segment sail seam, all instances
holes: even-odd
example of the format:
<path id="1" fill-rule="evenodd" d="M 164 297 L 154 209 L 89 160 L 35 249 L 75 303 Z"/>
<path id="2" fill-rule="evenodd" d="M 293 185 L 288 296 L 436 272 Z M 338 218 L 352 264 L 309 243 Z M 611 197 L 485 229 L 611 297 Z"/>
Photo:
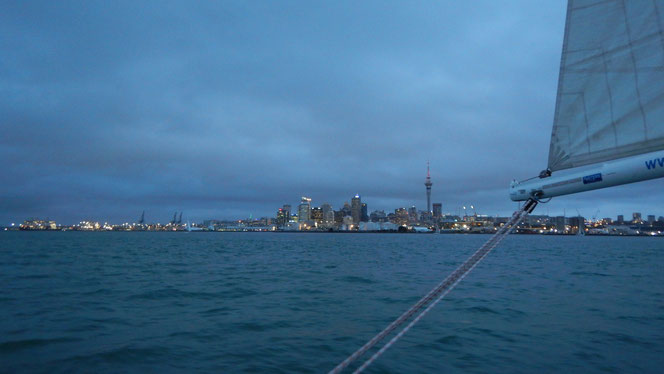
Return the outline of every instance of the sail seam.
<path id="1" fill-rule="evenodd" d="M 590 132 L 588 120 L 588 115 L 586 103 L 585 96 L 584 92 L 581 92 L 580 94 L 583 105 L 584 123 L 585 121 L 586 129 L 586 140 L 588 151 L 589 154 L 591 151 L 590 136 Z"/>
<path id="2" fill-rule="evenodd" d="M 633 48 L 631 34 L 631 29 L 629 24 L 629 20 L 627 16 L 627 12 L 625 2 L 626 1 L 622 0 L 621 3 L 624 16 L 625 23 L 630 51 L 630 55 L 634 69 L 634 73 L 635 77 L 634 80 L 637 99 L 639 105 L 639 109 L 641 113 L 643 121 L 644 135 L 645 141 L 649 140 L 648 139 L 648 135 L 647 122 L 645 112 L 643 108 L 639 85 L 639 75 Z"/>
<path id="3" fill-rule="evenodd" d="M 662 52 L 664 57 L 664 35 L 662 27 L 662 23 L 660 14 L 658 6 L 656 0 L 652 0 L 653 4 L 653 8 L 655 13 L 655 16 L 657 20 L 658 32 L 660 40 L 660 44 L 662 45 Z M 661 62 L 664 64 L 664 61 Z"/>
<path id="4" fill-rule="evenodd" d="M 606 55 L 602 52 L 602 58 L 605 71 L 604 70 L 605 81 L 607 89 L 609 108 L 610 108 L 611 124 L 614 134 L 614 146 L 617 147 L 618 145 L 618 140 L 617 131 L 614 113 L 613 100 L 610 82 L 608 76 L 608 66 L 606 60 Z"/>
<path id="5" fill-rule="evenodd" d="M 576 11 L 585 9 L 589 8 L 602 4 L 613 2 L 615 0 L 605 0 L 603 1 L 598 1 L 594 3 L 588 4 L 585 5 L 572 8 L 572 10 Z"/>
<path id="6" fill-rule="evenodd" d="M 660 36 L 660 32 L 654 32 L 634 40 L 630 40 L 630 44 L 623 46 L 618 46 L 612 49 L 606 50 L 598 48 L 583 48 L 571 50 L 566 51 L 569 53 L 572 53 L 588 51 L 597 50 L 603 51 L 604 54 L 613 55 L 626 50 L 631 49 L 633 45 L 639 45 L 647 42 Z M 592 55 L 580 60 L 566 66 L 568 68 L 580 65 L 584 65 L 590 62 L 598 59 L 602 57 L 602 53 Z"/>

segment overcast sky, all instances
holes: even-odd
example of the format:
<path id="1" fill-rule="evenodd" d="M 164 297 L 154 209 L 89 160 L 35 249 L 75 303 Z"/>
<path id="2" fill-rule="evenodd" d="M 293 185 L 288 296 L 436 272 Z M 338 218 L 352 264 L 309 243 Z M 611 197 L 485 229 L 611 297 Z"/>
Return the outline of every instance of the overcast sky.
<path id="1" fill-rule="evenodd" d="M 531 177 L 546 167 L 557 82 L 566 5 L 564 1 L 491 1 L 420 2 L 352 1 L 307 2 L 267 1 L 170 2 L 166 1 L 56 1 L 2 2 L 0 8 L 0 155 L 2 162 L 0 193 L 0 226 L 30 217 L 50 218 L 68 224 L 85 218 L 113 222 L 136 221 L 144 209 L 148 222 L 168 221 L 176 210 L 193 220 L 273 216 L 281 204 L 297 205 L 301 196 L 310 196 L 316 206 L 328 201 L 336 210 L 358 192 L 372 210 L 427 205 L 424 184 L 427 159 L 431 162 L 432 202 L 442 202 L 444 212 L 457 213 L 460 206 L 474 204 L 479 214 L 508 215 L 517 207 L 507 194 L 510 180 Z M 601 217 L 633 213 L 664 215 L 663 179 L 559 198 L 537 208 L 539 213 L 593 216 L 598 210 Z"/>

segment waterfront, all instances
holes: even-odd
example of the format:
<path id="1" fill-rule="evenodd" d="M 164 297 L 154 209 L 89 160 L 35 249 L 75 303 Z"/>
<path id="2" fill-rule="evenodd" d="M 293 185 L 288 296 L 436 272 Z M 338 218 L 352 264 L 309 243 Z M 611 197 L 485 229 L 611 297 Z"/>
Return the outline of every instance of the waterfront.
<path id="1" fill-rule="evenodd" d="M 0 310 L 0 358 L 4 370 L 15 372 L 176 372 L 325 372 L 338 363 L 418 299 L 489 238 L 483 235 L 310 235 L 258 233 L 211 233 L 206 235 L 171 233 L 6 232 L 0 234 Z M 656 238 L 632 237 L 525 236 L 511 236 L 492 253 L 451 294 L 373 366 L 371 372 L 658 372 L 664 362 L 664 274 L 659 270 L 664 264 L 664 242 Z"/>

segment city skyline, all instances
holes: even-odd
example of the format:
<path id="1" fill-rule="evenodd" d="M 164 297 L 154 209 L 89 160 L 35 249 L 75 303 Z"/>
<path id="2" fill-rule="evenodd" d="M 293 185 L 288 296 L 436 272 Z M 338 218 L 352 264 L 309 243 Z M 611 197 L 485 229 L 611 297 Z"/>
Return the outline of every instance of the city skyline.
<path id="1" fill-rule="evenodd" d="M 446 212 L 469 204 L 488 214 L 507 215 L 517 207 L 508 198 L 509 181 L 536 176 L 546 165 L 552 123 L 566 8 L 562 2 L 480 2 L 419 4 L 364 2 L 264 4 L 250 3 L 163 4 L 154 2 L 106 4 L 99 3 L 25 2 L 3 4 L 0 19 L 1 82 L 4 101 L 0 102 L 0 157 L 3 161 L 3 182 L 0 186 L 0 224 L 4 225 L 31 217 L 49 217 L 61 222 L 76 222 L 81 219 L 136 220 L 141 211 L 166 219 L 175 211 L 185 211 L 193 219 L 269 216 L 285 202 L 298 203 L 293 197 L 305 196 L 337 203 L 360 191 L 372 210 L 415 206 L 423 210 L 427 204 L 422 188 L 423 163 L 431 160 L 433 188 L 431 202 L 440 202 Z M 534 211 L 556 215 L 565 211 L 612 216 L 664 206 L 663 179 L 557 198 Z"/>
<path id="2" fill-rule="evenodd" d="M 277 210 L 276 214 L 258 215 L 249 214 L 245 216 L 229 217 L 205 217 L 193 219 L 186 215 L 183 222 L 184 211 L 175 211 L 170 219 L 153 219 L 144 209 L 137 219 L 131 218 L 114 222 L 107 219 L 96 219 L 88 217 L 81 217 L 77 220 L 62 223 L 66 225 L 72 225 L 82 222 L 96 222 L 114 224 L 181 224 L 201 222 L 207 220 L 238 221 L 273 219 L 276 225 L 287 223 L 293 216 L 299 221 L 303 216 L 305 221 L 314 220 L 313 215 L 314 211 L 320 210 L 320 216 L 325 220 L 333 220 L 336 212 L 342 212 L 347 209 L 347 215 L 352 219 L 352 223 L 357 224 L 362 220 L 356 218 L 361 216 L 363 221 L 369 221 L 368 217 L 374 213 L 380 212 L 388 215 L 402 210 L 409 213 L 426 214 L 428 210 L 422 210 L 417 205 L 403 206 L 397 206 L 386 209 L 369 209 L 367 202 L 362 202 L 359 194 L 355 194 L 348 199 L 335 205 L 327 200 L 320 200 L 314 203 L 315 199 L 305 196 L 300 197 L 300 205 L 285 204 Z M 533 216 L 544 216 L 553 217 L 562 216 L 570 218 L 580 216 L 590 221 L 609 219 L 618 222 L 627 222 L 643 218 L 644 221 L 659 220 L 664 216 L 651 210 L 623 212 L 615 215 L 602 214 L 600 208 L 583 214 L 577 209 L 570 211 L 564 210 L 560 213 L 550 214 L 549 209 L 533 212 Z M 452 216 L 465 217 L 506 217 L 510 215 L 493 214 L 479 210 L 472 204 L 455 206 L 454 211 L 444 209 L 442 203 L 433 202 L 432 217 Z M 22 221 L 31 220 L 57 221 L 48 216 L 34 216 L 13 220 L 9 223 L 0 223 L 0 227 L 9 227 L 18 226 Z M 357 199 L 358 205 L 352 206 L 352 202 Z M 361 208 L 361 214 L 356 210 Z M 327 216 L 331 213 L 331 218 Z"/>
<path id="3" fill-rule="evenodd" d="M 476 207 L 473 203 L 459 204 L 448 206 L 431 198 L 433 182 L 430 173 L 430 162 L 426 161 L 425 196 L 423 199 L 425 206 L 434 206 L 430 209 L 424 209 L 415 204 L 390 207 L 372 208 L 367 212 L 368 204 L 361 201 L 360 195 L 356 194 L 337 204 L 340 210 L 347 204 L 354 224 L 358 224 L 360 213 L 357 209 L 362 209 L 367 216 L 369 212 L 380 211 L 387 213 L 395 212 L 400 209 L 411 210 L 415 208 L 415 212 L 429 212 L 433 214 L 440 208 L 440 216 L 457 216 L 461 217 L 473 215 L 478 215 L 493 217 L 508 216 L 511 212 L 507 214 L 483 211 L 481 207 Z M 299 205 L 283 204 L 282 208 L 278 208 L 279 212 L 283 210 L 288 212 L 288 216 L 300 217 L 304 214 L 306 220 L 310 220 L 313 209 L 322 209 L 323 211 L 334 212 L 335 205 L 328 200 L 321 199 L 318 206 L 311 203 L 315 200 L 311 197 L 301 196 Z M 608 218 L 620 220 L 620 216 L 627 216 L 642 212 L 644 210 L 619 211 L 613 214 L 602 214 L 601 209 L 596 209 L 591 212 L 586 210 L 583 215 L 577 207 L 570 210 L 563 207 L 561 211 L 555 211 L 551 215 L 547 205 L 541 204 L 539 211 L 532 213 L 537 215 L 574 217 L 580 215 L 586 218 L 592 216 L 598 218 Z M 273 218 L 279 223 L 279 214 L 255 214 L 249 212 L 243 216 L 208 216 L 202 217 L 188 216 L 184 219 L 192 222 L 218 219 L 230 221 L 251 219 L 252 216 L 257 219 Z M 64 221 L 68 226 L 81 222 L 105 222 L 112 223 L 112 220 L 99 218 L 104 216 L 98 214 L 93 217 L 78 217 L 71 221 Z M 150 219 L 149 211 L 147 220 L 145 208 L 137 221 L 130 215 L 116 222 L 133 223 L 142 222 L 161 223 L 162 220 Z M 0 227 L 11 227 L 26 219 L 38 219 L 51 220 L 51 216 L 38 216 L 20 217 L 0 224 Z M 176 210 L 171 219 L 163 219 L 164 224 L 169 223 L 182 223 L 184 210 Z M 658 218 L 664 215 L 664 210 L 658 213 L 647 210 L 646 215 Z M 353 205 L 353 201 L 357 199 L 359 205 Z M 513 203 L 515 211 L 519 203 Z M 569 214 L 576 210 L 577 214 Z M 293 205 L 296 210 L 291 210 Z M 270 209 L 263 209 L 264 212 Z"/>
<path id="4" fill-rule="evenodd" d="M 441 215 L 439 209 L 432 215 L 425 211 L 418 211 L 415 207 L 394 209 L 394 212 L 374 211 L 368 214 L 366 203 L 361 204 L 362 210 L 361 218 L 356 218 L 357 208 L 353 209 L 347 202 L 338 210 L 333 210 L 329 204 L 324 203 L 319 207 L 311 207 L 312 198 L 302 197 L 297 214 L 291 214 L 291 207 L 288 203 L 278 210 L 276 217 L 250 218 L 230 221 L 214 219 L 209 219 L 202 222 L 182 221 L 182 211 L 179 217 L 176 212 L 169 223 L 147 222 L 143 211 L 138 222 L 115 223 L 84 220 L 74 224 L 65 224 L 47 219 L 27 219 L 19 224 L 14 223 L 6 227 L 0 226 L 3 231 L 29 230 L 34 231 L 52 230 L 59 231 L 255 231 L 263 232 L 286 231 L 344 232 L 457 233 L 494 233 L 504 224 L 509 221 L 510 217 L 479 215 L 474 211 L 464 211 L 463 215 Z M 577 235 L 584 233 L 589 235 L 638 236 L 662 236 L 664 229 L 664 216 L 658 216 L 647 213 L 633 212 L 630 218 L 620 214 L 615 218 L 598 216 L 596 212 L 592 217 L 570 216 L 553 216 L 537 214 L 528 215 L 517 229 L 517 233 L 527 234 L 560 235 Z M 355 195 L 352 199 L 359 199 L 359 195 Z"/>

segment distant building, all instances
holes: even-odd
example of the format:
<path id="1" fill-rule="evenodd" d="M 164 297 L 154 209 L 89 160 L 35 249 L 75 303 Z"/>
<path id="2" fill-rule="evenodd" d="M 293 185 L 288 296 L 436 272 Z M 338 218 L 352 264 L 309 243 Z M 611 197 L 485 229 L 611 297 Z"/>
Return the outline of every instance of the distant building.
<path id="1" fill-rule="evenodd" d="M 616 222 L 620 225 L 624 224 L 624 215 L 619 215 L 617 216 L 617 220 Z"/>
<path id="2" fill-rule="evenodd" d="M 351 200 L 351 214 L 353 221 L 354 224 L 358 224 L 361 220 L 362 214 L 362 207 L 361 198 L 359 194 L 356 194 Z"/>
<path id="3" fill-rule="evenodd" d="M 351 216 L 345 216 L 343 219 L 342 226 L 342 230 L 356 230 L 358 229 L 358 225 L 354 224 L 353 219 Z"/>
<path id="4" fill-rule="evenodd" d="M 346 216 L 352 216 L 352 210 L 350 204 L 347 202 L 345 202 L 343 207 L 342 207 L 340 211 L 342 215 L 341 216 L 342 218 Z"/>
<path id="5" fill-rule="evenodd" d="M 634 223 L 638 223 L 642 222 L 642 217 L 640 212 L 635 212 L 632 214 L 633 218 L 632 222 Z"/>
<path id="6" fill-rule="evenodd" d="M 387 220 L 387 216 L 385 212 L 381 210 L 379 211 L 373 211 L 370 215 L 370 221 L 373 222 L 386 222 Z"/>
<path id="7" fill-rule="evenodd" d="M 391 221 L 396 224 L 399 225 L 404 225 L 408 224 L 409 217 L 408 212 L 405 208 L 396 208 L 394 214 L 393 218 L 394 217 Z"/>
<path id="8" fill-rule="evenodd" d="M 361 206 L 361 217 L 360 221 L 363 222 L 368 222 L 369 220 L 368 212 L 368 208 L 366 203 L 362 203 Z"/>
<path id="9" fill-rule="evenodd" d="M 56 222 L 51 220 L 32 219 L 28 219 L 23 222 L 19 227 L 20 230 L 56 230 L 57 228 Z"/>
<path id="10" fill-rule="evenodd" d="M 305 222 L 310 220 L 311 218 L 311 198 L 306 197 L 302 197 L 300 205 L 298 207 L 298 222 Z"/>
<path id="11" fill-rule="evenodd" d="M 310 218 L 313 221 L 317 224 L 322 224 L 323 220 L 323 211 L 321 207 L 315 207 L 311 209 Z"/>
<path id="12" fill-rule="evenodd" d="M 286 225 L 290 219 L 290 212 L 286 211 L 282 208 L 279 208 L 276 219 L 277 223 L 277 226 L 282 227 Z"/>
<path id="13" fill-rule="evenodd" d="M 408 214 L 409 222 L 412 223 L 417 223 L 418 221 L 418 217 L 417 208 L 414 206 L 413 206 L 408 209 Z"/>
<path id="14" fill-rule="evenodd" d="M 573 231 L 575 232 L 579 232 L 579 230 L 585 230 L 585 220 L 583 217 L 579 216 L 577 217 L 570 217 L 569 219 L 570 225 Z"/>
<path id="15" fill-rule="evenodd" d="M 439 220 L 442 218 L 442 204 L 440 203 L 434 203 L 433 206 L 433 216 L 434 220 L 438 221 Z"/>
<path id="16" fill-rule="evenodd" d="M 432 215 L 430 212 L 424 211 L 420 211 L 418 217 L 418 222 L 423 223 L 430 223 L 432 220 Z"/>
<path id="17" fill-rule="evenodd" d="M 335 224 L 340 225 L 343 223 L 343 219 L 345 216 L 343 209 L 338 211 L 334 211 L 334 220 Z"/>
<path id="18" fill-rule="evenodd" d="M 656 215 L 648 215 L 647 218 L 647 222 L 651 225 L 656 221 L 655 216 Z"/>
<path id="19" fill-rule="evenodd" d="M 77 225 L 75 226 L 77 230 L 88 231 L 94 231 L 99 230 L 103 227 L 102 226 L 99 222 L 93 221 L 82 221 Z"/>
<path id="20" fill-rule="evenodd" d="M 321 205 L 321 206 L 323 217 L 323 223 L 327 224 L 331 224 L 335 222 L 335 215 L 333 210 L 330 204 L 326 203 L 325 203 Z"/>

